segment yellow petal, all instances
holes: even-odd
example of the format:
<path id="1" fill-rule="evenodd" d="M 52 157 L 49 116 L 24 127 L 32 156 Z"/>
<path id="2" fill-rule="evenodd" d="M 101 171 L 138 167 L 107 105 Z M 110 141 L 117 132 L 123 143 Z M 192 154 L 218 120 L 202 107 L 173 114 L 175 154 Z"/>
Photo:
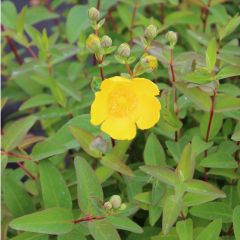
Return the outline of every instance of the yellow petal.
<path id="1" fill-rule="evenodd" d="M 147 79 L 143 78 L 134 78 L 133 80 L 133 84 L 135 89 L 138 93 L 145 94 L 159 95 L 159 90 L 156 84 L 155 84 L 151 81 Z"/>
<path id="2" fill-rule="evenodd" d="M 136 121 L 138 128 L 143 129 L 147 129 L 152 127 L 158 122 L 160 117 L 160 113 L 161 105 L 159 101 L 156 97 L 151 97 L 146 95 L 138 101 L 140 101 L 141 110 L 141 114 L 137 121 Z"/>
<path id="3" fill-rule="evenodd" d="M 129 118 L 125 117 L 124 118 L 108 117 L 103 123 L 101 126 L 101 130 L 108 134 L 109 135 L 114 139 L 119 140 L 129 140 L 133 139 L 136 135 L 136 126 L 134 122 Z"/>
<path id="4" fill-rule="evenodd" d="M 107 116 L 108 110 L 107 105 L 108 107 L 107 99 L 108 95 L 103 93 L 104 92 L 96 92 L 95 95 L 95 99 L 91 106 L 91 114 L 90 112 L 91 119 L 91 123 L 94 125 L 98 125 L 102 123 L 106 118 Z"/>
<path id="5" fill-rule="evenodd" d="M 116 87 L 118 87 L 122 85 L 129 85 L 131 82 L 131 80 L 118 76 L 114 76 L 116 77 L 109 78 L 104 80 L 101 84 L 101 90 L 104 91 L 110 92 L 111 91 Z"/>

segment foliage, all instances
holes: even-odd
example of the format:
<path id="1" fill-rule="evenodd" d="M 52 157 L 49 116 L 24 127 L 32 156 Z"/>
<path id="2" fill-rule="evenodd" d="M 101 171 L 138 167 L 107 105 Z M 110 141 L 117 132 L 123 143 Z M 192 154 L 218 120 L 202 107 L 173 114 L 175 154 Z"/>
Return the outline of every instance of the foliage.
<path id="1" fill-rule="evenodd" d="M 14 1 L 4 0 L 2 4 L 2 108 L 3 118 L 1 164 L 2 186 L 2 239 L 25 240 L 74 239 L 116 240 L 120 239 L 181 240 L 195 240 L 240 239 L 240 188 L 239 173 L 240 153 L 239 149 L 240 135 L 240 87 L 239 83 L 240 69 L 239 33 L 240 17 L 237 12 L 239 1 L 209 0 L 147 0 L 90 0 L 85 5 L 76 0 L 31 0 L 29 5 L 17 10 Z M 113 139 L 98 127 L 91 124 L 90 108 L 104 79 L 119 76 L 123 79 L 142 78 L 151 79 L 160 90 L 160 95 L 156 97 L 161 104 L 160 118 L 155 126 L 147 130 L 138 130 L 136 137 L 128 141 Z M 141 98 L 143 108 L 155 109 L 145 99 Z M 125 131 L 115 122 L 117 132 Z M 142 116 L 151 118 L 151 114 L 144 112 Z M 142 86 L 141 91 L 150 91 Z M 11 106 L 18 109 L 11 112 Z"/>

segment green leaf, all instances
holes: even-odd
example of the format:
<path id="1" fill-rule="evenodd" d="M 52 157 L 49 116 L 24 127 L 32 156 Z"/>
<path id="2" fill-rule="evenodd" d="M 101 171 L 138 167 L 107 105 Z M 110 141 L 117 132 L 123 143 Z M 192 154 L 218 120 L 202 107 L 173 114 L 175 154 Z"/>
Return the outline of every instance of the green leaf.
<path id="1" fill-rule="evenodd" d="M 78 142 L 80 144 L 81 148 L 91 156 L 96 158 L 100 158 L 102 155 L 102 154 L 99 150 L 91 148 L 91 144 L 95 138 L 95 136 L 85 130 L 74 126 L 70 126 L 69 129 L 72 134 L 74 137 Z"/>
<path id="2" fill-rule="evenodd" d="M 89 231 L 92 236 L 95 240 L 120 240 L 120 237 L 118 233 L 115 228 L 114 228 L 112 224 L 111 224 L 106 220 L 99 220 L 97 221 L 92 221 L 88 223 L 88 225 Z"/>
<path id="3" fill-rule="evenodd" d="M 208 226 L 203 229 L 197 237 L 196 240 L 214 240 L 219 239 L 219 235 L 221 231 L 222 225 L 222 221 L 221 219 L 217 219 L 213 221 L 208 225 Z"/>
<path id="4" fill-rule="evenodd" d="M 150 165 L 157 165 L 161 166 L 166 165 L 165 160 L 166 159 L 164 150 L 161 144 L 158 140 L 156 136 L 152 133 L 148 136 L 147 141 L 144 150 L 143 156 L 144 154 L 144 160 L 145 164 Z"/>
<path id="5" fill-rule="evenodd" d="M 215 111 L 218 112 L 225 112 L 239 110 L 240 108 L 240 98 L 235 97 L 228 95 L 222 94 L 218 94 L 216 97 Z"/>
<path id="6" fill-rule="evenodd" d="M 217 198 L 213 195 L 200 194 L 192 193 L 189 192 L 185 194 L 183 198 L 184 206 L 188 207 L 193 206 L 199 205 L 204 203 L 209 202 Z"/>
<path id="7" fill-rule="evenodd" d="M 235 141 L 240 141 L 240 129 L 236 131 L 236 133 L 235 131 L 231 137 L 232 140 Z"/>
<path id="8" fill-rule="evenodd" d="M 237 168 L 238 166 L 237 162 L 234 159 L 230 154 L 220 151 L 217 152 L 212 154 L 210 154 L 205 158 L 202 159 L 200 163 L 200 166 L 210 168 L 222 168 L 226 169 Z"/>
<path id="9" fill-rule="evenodd" d="M 163 211 L 162 230 L 164 235 L 166 235 L 170 230 L 173 225 L 176 221 L 178 217 L 181 207 L 182 204 L 181 199 L 176 198 L 174 195 L 171 195 L 167 197 L 164 203 Z"/>
<path id="10" fill-rule="evenodd" d="M 222 126 L 223 120 L 222 114 L 220 113 L 214 113 L 213 116 L 210 130 L 209 135 L 209 140 L 213 139 L 218 133 Z M 210 113 L 205 113 L 202 118 L 200 124 L 200 131 L 203 138 L 207 137 L 206 136 L 210 119 Z"/>
<path id="11" fill-rule="evenodd" d="M 77 184 L 78 202 L 80 209 L 85 212 L 91 212 L 92 202 L 95 201 L 103 201 L 103 193 L 102 188 L 93 170 L 86 160 L 80 157 L 76 157 L 74 161 L 77 178 Z"/>
<path id="12" fill-rule="evenodd" d="M 112 225 L 118 229 L 124 230 L 136 233 L 143 233 L 143 229 L 141 227 L 131 220 L 129 218 L 121 216 L 109 216 L 107 219 Z"/>
<path id="13" fill-rule="evenodd" d="M 209 95 L 198 88 L 195 87 L 193 88 L 188 87 L 186 84 L 177 82 L 179 83 L 175 83 L 177 88 L 178 88 L 179 92 L 180 91 L 193 102 L 196 106 L 202 110 L 207 111 L 211 110 L 210 109 L 211 104 L 211 100 Z"/>
<path id="14" fill-rule="evenodd" d="M 150 204 L 149 209 L 149 222 L 151 226 L 154 226 L 157 221 L 158 221 L 161 216 L 162 212 L 162 207 L 156 206 L 151 206 Z"/>
<path id="15" fill-rule="evenodd" d="M 201 139 L 198 135 L 197 135 L 193 137 L 192 142 L 192 153 L 193 155 L 194 153 L 195 157 L 197 156 L 206 150 L 210 148 L 213 144 L 213 142 L 209 142 L 207 143 Z"/>
<path id="16" fill-rule="evenodd" d="M 57 240 L 87 240 L 87 237 L 84 235 L 87 233 L 85 233 L 87 229 L 86 226 L 77 224 L 78 225 L 73 226 L 73 230 L 70 232 L 66 234 L 58 235 L 58 236 Z"/>
<path id="17" fill-rule="evenodd" d="M 229 22 L 225 25 L 227 26 L 225 26 L 219 30 L 219 32 L 220 40 L 221 40 L 230 34 L 237 28 L 240 23 L 240 16 L 236 16 L 238 15 L 235 16 L 229 20 Z"/>
<path id="18" fill-rule="evenodd" d="M 30 98 L 22 104 L 20 108 L 18 109 L 20 110 L 24 110 L 37 107 L 46 105 L 51 104 L 55 102 L 53 97 L 51 95 L 45 94 L 40 94 L 36 96 L 34 96 Z"/>
<path id="19" fill-rule="evenodd" d="M 44 160 L 39 163 L 40 179 L 42 194 L 44 205 L 45 208 L 58 207 L 67 208 L 71 209 L 72 207 L 72 201 L 70 193 L 66 184 L 61 174 L 52 163 L 48 160 Z"/>
<path id="20" fill-rule="evenodd" d="M 216 219 L 221 218 L 224 223 L 228 223 L 232 222 L 232 215 L 233 211 L 230 206 L 222 202 L 210 202 L 212 203 L 207 203 L 197 206 L 192 207 L 190 210 L 190 214 L 197 217 L 204 219 L 212 220 Z"/>
<path id="21" fill-rule="evenodd" d="M 22 186 L 9 176 L 4 176 L 3 179 L 3 185 L 2 187 L 4 202 L 11 212 L 14 217 L 18 217 L 35 211 L 35 207 L 31 198 L 29 194 L 24 190 Z"/>
<path id="22" fill-rule="evenodd" d="M 180 240 L 192 240 L 193 238 L 193 226 L 192 219 L 187 219 L 183 221 L 178 221 L 176 225 L 176 229 L 178 236 Z"/>
<path id="23" fill-rule="evenodd" d="M 188 143 L 183 150 L 182 154 L 177 167 L 176 170 L 176 172 L 179 176 L 182 181 L 186 181 L 187 180 L 192 179 L 194 173 L 195 165 L 195 159 L 192 155 L 192 150 L 191 145 L 192 144 Z"/>
<path id="24" fill-rule="evenodd" d="M 73 224 L 72 222 L 73 218 L 71 210 L 62 208 L 50 208 L 45 210 L 44 210 L 27 215 L 17 218 L 10 222 L 9 226 L 14 229 L 22 231 L 26 231 L 39 233 L 52 234 L 58 235 L 59 234 L 64 234 L 69 232 L 72 230 Z"/>
<path id="25" fill-rule="evenodd" d="M 193 180 L 187 181 L 185 183 L 185 187 L 187 192 L 195 193 L 196 194 L 207 195 L 212 196 L 216 198 L 222 198 L 226 197 L 226 194 L 222 191 L 218 189 L 218 188 L 207 182 L 195 179 L 191 179 Z"/>
<path id="26" fill-rule="evenodd" d="M 46 139 L 45 141 L 38 143 L 33 147 L 31 156 L 35 162 L 36 161 L 37 161 L 48 158 L 48 157 L 56 155 L 61 154 L 67 151 L 67 149 L 62 145 L 50 140 L 51 139 Z"/>
<path id="27" fill-rule="evenodd" d="M 7 151 L 9 151 L 13 149 L 19 144 L 20 144 L 23 139 L 31 127 L 33 126 L 37 119 L 33 116 L 29 116 L 13 122 L 7 127 L 7 128 L 4 132 L 4 136 L 2 140 L 2 147 Z"/>
<path id="28" fill-rule="evenodd" d="M 11 1 L 3 1 L 1 5 L 1 12 L 2 16 L 1 17 L 2 23 L 4 26 L 4 27 L 12 29 L 16 29 L 16 26 L 17 12 L 16 8 L 13 2 Z"/>
<path id="29" fill-rule="evenodd" d="M 48 236 L 46 235 L 35 233 L 25 232 L 23 233 L 22 233 L 13 238 L 10 239 L 12 240 L 48 240 Z"/>
<path id="30" fill-rule="evenodd" d="M 195 70 L 197 71 L 191 72 L 189 73 L 184 76 L 184 80 L 190 82 L 198 84 L 205 84 L 210 82 L 214 80 L 213 76 L 208 72 L 205 70 L 206 71 L 201 71 Z"/>
<path id="31" fill-rule="evenodd" d="M 177 176 L 173 171 L 166 167 L 162 167 L 146 165 L 147 166 L 141 166 L 140 169 L 144 172 L 156 178 L 164 183 L 174 186 L 179 182 L 179 180 Z"/>
<path id="32" fill-rule="evenodd" d="M 84 5 L 78 5 L 71 8 L 68 14 L 66 24 L 66 35 L 69 42 L 72 43 L 76 41 L 79 37 L 80 33 L 85 30 L 91 25 L 89 25 L 88 10 L 88 6 Z"/>
<path id="33" fill-rule="evenodd" d="M 209 71 L 211 72 L 214 68 L 217 58 L 217 43 L 215 38 L 214 38 L 209 42 L 206 54 L 206 64 Z"/>
<path id="34" fill-rule="evenodd" d="M 239 229 L 240 223 L 240 205 L 239 205 L 235 207 L 233 213 L 233 223 L 234 233 L 236 240 L 239 240 L 240 238 L 240 227 Z"/>
<path id="35" fill-rule="evenodd" d="M 237 66 L 226 66 L 224 67 L 220 70 L 216 76 L 216 79 L 219 80 L 231 77 L 238 76 L 240 75 L 240 68 Z"/>

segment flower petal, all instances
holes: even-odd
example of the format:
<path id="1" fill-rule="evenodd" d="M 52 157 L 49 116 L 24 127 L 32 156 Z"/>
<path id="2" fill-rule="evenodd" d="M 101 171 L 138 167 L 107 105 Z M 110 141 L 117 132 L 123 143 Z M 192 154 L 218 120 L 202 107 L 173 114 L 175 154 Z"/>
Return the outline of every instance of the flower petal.
<path id="1" fill-rule="evenodd" d="M 147 96 L 145 96 L 138 101 L 140 101 L 141 111 L 142 112 L 140 116 L 136 121 L 138 128 L 143 129 L 147 129 L 153 127 L 158 121 L 160 117 L 160 113 L 161 105 L 159 101 L 156 97 L 152 97 L 145 95 Z"/>
<path id="2" fill-rule="evenodd" d="M 139 93 L 146 94 L 159 95 L 159 90 L 156 84 L 149 80 L 144 78 L 135 78 L 133 79 L 133 83 L 135 90 Z"/>
<path id="3" fill-rule="evenodd" d="M 101 126 L 101 130 L 108 134 L 109 135 L 114 139 L 119 140 L 129 140 L 133 139 L 136 135 L 136 126 L 134 122 L 129 118 L 125 117 L 124 118 L 108 117 L 103 123 Z"/>
<path id="4" fill-rule="evenodd" d="M 107 98 L 108 96 L 102 92 L 96 92 L 95 95 L 95 99 L 92 104 L 91 107 L 91 114 L 90 112 L 91 119 L 91 123 L 94 125 L 98 125 L 100 124 L 106 119 L 108 111 L 107 106 Z"/>
<path id="5" fill-rule="evenodd" d="M 131 82 L 131 80 L 118 76 L 114 76 L 116 77 L 109 78 L 104 80 L 101 84 L 101 90 L 104 91 L 110 92 L 113 89 L 117 86 L 117 87 L 123 85 L 129 85 Z"/>

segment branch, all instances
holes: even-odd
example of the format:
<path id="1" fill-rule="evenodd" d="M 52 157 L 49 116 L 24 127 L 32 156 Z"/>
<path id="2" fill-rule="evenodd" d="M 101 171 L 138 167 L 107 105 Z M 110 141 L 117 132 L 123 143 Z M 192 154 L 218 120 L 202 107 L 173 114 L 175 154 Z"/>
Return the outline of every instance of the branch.
<path id="1" fill-rule="evenodd" d="M 138 4 L 137 6 L 137 1 L 135 1 L 134 4 L 133 12 L 131 20 L 130 31 L 130 44 L 132 44 L 133 33 L 134 25 L 135 17 L 137 12 Z"/>
<path id="2" fill-rule="evenodd" d="M 13 152 L 1 151 L 1 155 L 4 155 L 14 157 L 28 160 L 32 160 L 32 158 L 30 156 L 19 154 Z"/>

